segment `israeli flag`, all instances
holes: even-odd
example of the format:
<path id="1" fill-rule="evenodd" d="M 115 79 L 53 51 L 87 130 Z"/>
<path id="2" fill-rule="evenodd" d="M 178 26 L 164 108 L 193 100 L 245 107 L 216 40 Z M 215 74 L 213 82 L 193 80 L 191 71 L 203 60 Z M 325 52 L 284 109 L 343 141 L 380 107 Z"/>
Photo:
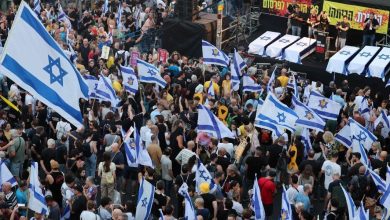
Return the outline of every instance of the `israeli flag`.
<path id="1" fill-rule="evenodd" d="M 291 204 L 289 202 L 287 195 L 286 189 L 284 185 L 283 184 L 282 200 L 281 215 L 280 219 L 289 220 L 293 220 Z"/>
<path id="2" fill-rule="evenodd" d="M 268 93 L 273 91 L 273 84 L 275 80 L 275 72 L 277 68 L 275 67 L 268 82 L 267 87 L 267 91 Z"/>
<path id="3" fill-rule="evenodd" d="M 101 100 L 110 102 L 112 107 L 116 107 L 118 105 L 119 101 L 116 95 L 116 93 L 113 87 L 112 88 L 112 83 L 110 79 L 101 74 L 96 88 L 96 94 Z"/>
<path id="4" fill-rule="evenodd" d="M 385 180 L 384 180 L 374 171 L 365 164 L 365 166 L 368 172 L 371 176 L 371 177 L 375 184 L 378 190 L 382 192 L 386 192 L 387 185 Z"/>
<path id="5" fill-rule="evenodd" d="M 390 168 L 387 163 L 386 179 L 386 186 L 390 185 Z"/>
<path id="6" fill-rule="evenodd" d="M 165 88 L 167 83 L 166 82 L 162 77 L 161 78 L 160 71 L 155 66 L 144 61 L 139 59 L 137 59 L 137 66 L 138 74 L 140 78 L 140 82 L 150 83 L 154 83 L 158 85 L 163 88 Z"/>
<path id="7" fill-rule="evenodd" d="M 108 12 L 109 8 L 108 4 L 108 0 L 104 0 L 104 4 L 102 6 L 102 10 L 103 14 L 106 14 Z"/>
<path id="8" fill-rule="evenodd" d="M 349 124 L 346 124 L 335 136 L 335 140 L 344 145 L 345 147 L 349 148 L 353 145 L 352 144 L 351 132 Z"/>
<path id="9" fill-rule="evenodd" d="M 258 117 L 260 121 L 258 125 L 263 128 L 274 131 L 277 136 L 281 136 L 280 128 L 284 128 L 293 132 L 295 132 L 295 128 L 294 126 L 298 118 L 298 116 L 294 111 L 284 104 L 277 99 L 273 93 L 269 93 L 263 104 L 262 109 L 264 109 L 267 111 L 262 111 Z"/>
<path id="10" fill-rule="evenodd" d="M 215 185 L 214 181 L 209 172 L 200 159 L 198 159 L 197 168 L 195 175 L 196 188 L 196 192 L 199 192 L 199 187 L 203 182 L 207 182 L 209 184 L 210 188 L 210 192 L 214 192 L 217 188 L 217 185 Z"/>
<path id="11" fill-rule="evenodd" d="M 258 102 L 258 104 L 256 110 L 256 116 L 254 124 L 256 127 L 256 124 L 258 124 L 260 120 L 261 119 L 257 117 L 259 116 L 261 112 L 262 106 L 264 103 L 264 101 L 260 98 L 262 97 L 259 97 Z"/>
<path id="12" fill-rule="evenodd" d="M 363 97 L 363 98 L 360 105 L 358 110 L 361 115 L 365 120 L 369 120 L 370 116 L 370 112 L 371 110 L 368 104 L 368 101 L 366 97 Z"/>
<path id="13" fill-rule="evenodd" d="M 123 144 L 125 148 L 125 152 L 128 165 L 131 166 L 129 165 L 137 166 L 138 164 L 137 160 L 139 152 L 140 152 L 140 145 L 137 146 L 135 143 L 140 141 L 138 140 L 131 141 L 129 137 L 133 132 L 134 131 L 133 127 L 130 127 L 128 131 L 126 132 L 122 129 L 121 128 L 121 132 L 123 140 Z M 140 136 L 135 134 L 135 138 L 140 138 Z"/>
<path id="14" fill-rule="evenodd" d="M 385 86 L 386 89 L 389 85 L 390 87 L 390 77 Z"/>
<path id="15" fill-rule="evenodd" d="M 362 145 L 368 150 L 370 149 L 373 142 L 377 140 L 376 136 L 374 135 L 368 130 L 353 119 L 349 117 L 349 124 L 351 133 L 352 147 L 353 152 L 359 152 L 360 150 L 360 145 Z"/>
<path id="16" fill-rule="evenodd" d="M 387 116 L 385 111 L 383 109 L 380 114 L 377 118 L 374 123 L 374 128 L 376 128 L 380 122 L 381 123 L 382 123 L 384 127 L 389 128 L 390 128 L 390 124 L 388 116 Z"/>
<path id="17" fill-rule="evenodd" d="M 234 135 L 229 128 L 227 128 L 225 124 L 224 124 L 208 109 L 204 106 L 202 105 L 198 105 L 198 126 L 197 128 L 198 132 L 206 132 L 219 139 L 221 139 L 225 137 L 234 137 Z"/>
<path id="18" fill-rule="evenodd" d="M 121 29 L 122 25 L 121 21 L 122 13 L 123 11 L 121 2 L 119 2 L 118 10 L 117 15 L 116 21 L 117 23 L 117 29 Z"/>
<path id="19" fill-rule="evenodd" d="M 264 220 L 265 218 L 265 212 L 261 197 L 261 192 L 258 183 L 257 175 L 255 175 L 255 178 L 253 186 L 252 204 L 252 208 L 255 214 L 255 220 Z"/>
<path id="20" fill-rule="evenodd" d="M 364 209 L 364 205 L 362 201 L 361 204 L 359 208 L 357 209 L 355 217 L 353 220 L 367 220 L 371 219 L 369 217 L 369 210 L 365 211 Z"/>
<path id="21" fill-rule="evenodd" d="M 243 89 L 242 87 L 243 92 L 253 92 L 260 93 L 262 89 L 261 85 L 257 84 L 251 77 L 245 74 L 244 73 L 243 80 Z"/>
<path id="22" fill-rule="evenodd" d="M 296 125 L 303 126 L 301 127 L 313 129 L 319 131 L 324 131 L 325 123 L 319 115 L 311 109 L 298 100 L 298 98 L 292 95 L 292 99 L 293 109 L 297 115 L 298 116 L 298 120 L 296 121 Z"/>
<path id="23" fill-rule="evenodd" d="M 123 142 L 129 143 L 131 134 L 134 132 L 134 128 L 132 127 L 130 127 L 126 133 L 122 127 L 121 132 Z"/>
<path id="24" fill-rule="evenodd" d="M 203 62 L 206 64 L 212 64 L 221 66 L 228 67 L 229 63 L 229 58 L 225 53 L 221 51 L 213 45 L 206 41 L 202 40 L 202 44 Z"/>
<path id="25" fill-rule="evenodd" d="M 29 195 L 28 208 L 37 213 L 44 215 L 48 212 L 48 208 L 46 202 L 45 197 L 42 191 L 41 184 L 39 181 L 38 172 L 38 163 L 36 162 L 32 162 L 30 172 L 30 176 Z"/>
<path id="26" fill-rule="evenodd" d="M 133 137 L 134 137 L 134 142 L 136 151 L 137 159 L 137 163 L 144 166 L 148 166 L 152 168 L 154 168 L 154 166 L 150 156 L 145 146 L 143 146 L 139 133 L 139 132 L 135 125 L 134 124 L 135 129 Z M 132 144 L 131 142 L 130 144 Z"/>
<path id="27" fill-rule="evenodd" d="M 58 20 L 59 22 L 63 22 L 66 26 L 67 28 L 71 29 L 71 24 L 70 20 L 64 11 L 61 5 L 59 3 L 58 8 L 58 12 L 59 12 L 58 16 Z"/>
<path id="28" fill-rule="evenodd" d="M 215 98 L 215 94 L 213 82 L 211 79 L 208 89 L 208 93 L 207 91 L 208 96 L 212 96 L 210 97 Z"/>
<path id="29" fill-rule="evenodd" d="M 46 30 L 35 14 L 26 3 L 22 1 L 17 13 L 11 30 L 4 49 L 0 58 L 0 72 L 9 78 L 22 88 L 44 103 L 49 107 L 57 112 L 68 121 L 72 124 L 77 127 L 81 126 L 83 121 L 79 106 L 79 98 L 88 99 L 88 87 L 83 78 L 73 64 L 68 58 L 61 47 L 56 42 Z"/>
<path id="30" fill-rule="evenodd" d="M 301 135 L 301 142 L 303 143 L 304 147 L 304 155 L 307 156 L 309 151 L 313 148 L 312 147 L 310 136 L 309 133 L 309 129 L 305 128 L 303 128 Z"/>
<path id="31" fill-rule="evenodd" d="M 326 119 L 333 120 L 337 120 L 337 118 L 340 112 L 340 110 L 342 106 L 338 103 L 332 100 L 327 98 L 320 93 L 316 91 L 311 91 L 309 99 L 308 106 L 309 107 L 315 111 L 321 118 Z"/>
<path id="32" fill-rule="evenodd" d="M 98 84 L 98 80 L 95 76 L 87 74 L 86 73 L 83 77 L 88 86 L 89 90 L 89 98 L 97 99 L 101 99 L 99 98 L 101 97 L 97 96 L 96 91 Z"/>
<path id="33" fill-rule="evenodd" d="M 36 14 L 39 15 L 40 15 L 41 9 L 41 4 L 40 0 L 34 0 L 33 4 L 34 2 L 34 9 L 33 9 Z"/>
<path id="34" fill-rule="evenodd" d="M 142 178 L 139 189 L 138 196 L 136 212 L 135 219 L 144 220 L 150 219 L 149 218 L 153 204 L 154 198 L 155 187 L 144 178 Z"/>
<path id="35" fill-rule="evenodd" d="M 379 201 L 379 203 L 385 207 L 386 211 L 384 215 L 385 218 L 381 218 L 387 220 L 388 220 L 390 216 L 390 211 L 389 213 L 390 207 L 390 185 L 388 185 L 386 189 L 386 190 L 382 196 Z"/>
<path id="36" fill-rule="evenodd" d="M 70 43 L 68 43 L 69 53 L 70 51 L 70 58 L 69 56 L 70 61 L 74 64 L 76 64 L 77 58 L 77 54 L 74 50 Z"/>
<path id="37" fill-rule="evenodd" d="M 71 211 L 70 206 L 68 202 L 66 202 L 66 205 L 61 215 L 61 220 L 65 220 L 70 219 L 70 217 Z"/>
<path id="38" fill-rule="evenodd" d="M 296 98 L 297 96 L 298 101 L 299 99 L 299 93 L 295 77 L 294 75 L 293 75 L 289 77 L 289 81 L 288 82 L 287 87 L 293 89 L 293 93 Z"/>
<path id="39" fill-rule="evenodd" d="M 185 220 L 195 220 L 197 219 L 194 207 L 190 196 L 188 192 L 188 185 L 184 182 L 181 186 L 178 191 L 178 193 L 184 197 L 185 205 L 185 212 L 184 217 L 185 215 Z"/>
<path id="40" fill-rule="evenodd" d="M 238 91 L 239 89 L 241 72 L 246 66 L 246 64 L 245 62 L 236 50 L 234 50 L 233 59 L 231 63 L 230 64 L 231 77 L 232 89 L 234 91 Z"/>
<path id="41" fill-rule="evenodd" d="M 356 215 L 356 207 L 353 200 L 351 196 L 344 188 L 340 183 L 340 187 L 341 187 L 343 192 L 346 199 L 347 206 L 349 219 L 354 219 Z"/>
<path id="42" fill-rule="evenodd" d="M 163 213 L 162 209 L 159 209 L 159 212 L 160 216 L 159 220 L 166 220 Z"/>
<path id="43" fill-rule="evenodd" d="M 123 80 L 123 85 L 126 91 L 134 95 L 138 92 L 138 80 L 133 68 L 129 67 L 121 66 L 120 69 L 122 74 Z"/>
<path id="44" fill-rule="evenodd" d="M 17 182 L 16 180 L 6 165 L 5 161 L 4 160 L 0 160 L 0 191 L 3 183 L 7 182 L 11 184 L 12 186 L 13 187 L 19 184 Z"/>

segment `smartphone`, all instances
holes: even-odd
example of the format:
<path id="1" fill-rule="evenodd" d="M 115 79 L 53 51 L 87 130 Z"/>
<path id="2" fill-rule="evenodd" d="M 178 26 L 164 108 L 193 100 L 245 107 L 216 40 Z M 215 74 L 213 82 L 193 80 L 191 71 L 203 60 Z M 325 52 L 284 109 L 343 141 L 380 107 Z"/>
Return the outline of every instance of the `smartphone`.
<path id="1" fill-rule="evenodd" d="M 17 206 L 20 208 L 21 207 L 25 207 L 25 204 L 19 204 L 18 202 Z"/>

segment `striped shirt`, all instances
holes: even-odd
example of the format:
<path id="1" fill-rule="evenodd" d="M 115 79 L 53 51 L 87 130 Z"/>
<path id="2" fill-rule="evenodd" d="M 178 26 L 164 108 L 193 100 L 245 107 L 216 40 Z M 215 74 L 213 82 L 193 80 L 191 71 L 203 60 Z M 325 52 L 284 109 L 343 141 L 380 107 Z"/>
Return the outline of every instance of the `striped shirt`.
<path id="1" fill-rule="evenodd" d="M 176 157 L 176 161 L 181 164 L 182 167 L 183 165 L 188 163 L 189 158 L 195 155 L 196 155 L 193 151 L 186 149 L 182 149 Z"/>
<path id="2" fill-rule="evenodd" d="M 5 195 L 5 201 L 8 206 L 12 211 L 17 204 L 16 195 L 13 191 L 12 191 L 9 192 L 9 193 Z"/>

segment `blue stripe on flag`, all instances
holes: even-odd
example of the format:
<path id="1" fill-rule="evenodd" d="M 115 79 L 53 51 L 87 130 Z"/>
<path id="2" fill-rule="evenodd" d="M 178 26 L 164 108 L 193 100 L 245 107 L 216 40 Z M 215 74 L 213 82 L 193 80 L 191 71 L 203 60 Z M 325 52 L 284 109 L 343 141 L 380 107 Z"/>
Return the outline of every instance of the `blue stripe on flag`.
<path id="1" fill-rule="evenodd" d="M 83 120 L 80 111 L 73 108 L 58 95 L 58 93 L 49 87 L 31 73 L 25 69 L 15 60 L 7 54 L 6 54 L 3 61 L 2 65 L 10 71 L 14 73 L 14 75 L 34 89 L 35 91 L 40 92 L 44 91 L 45 95 L 44 96 L 48 101 L 58 106 L 61 106 L 61 108 L 81 123 Z"/>
<path id="2" fill-rule="evenodd" d="M 304 125 L 309 126 L 314 129 L 318 128 L 319 129 L 323 130 L 323 125 L 321 124 L 309 121 L 300 119 L 297 119 L 296 124 Z"/>
<path id="3" fill-rule="evenodd" d="M 279 101 L 275 100 L 272 95 L 271 97 L 270 95 L 269 99 L 276 107 L 276 108 L 280 109 L 289 114 L 291 114 L 297 117 L 298 117 L 296 113 L 291 109 L 279 103 Z"/>
<path id="4" fill-rule="evenodd" d="M 216 133 L 218 139 L 221 139 L 221 133 L 216 120 L 213 114 L 214 113 L 210 113 L 212 112 L 207 109 L 205 107 L 204 109 L 207 113 L 211 121 Z"/>
<path id="5" fill-rule="evenodd" d="M 164 82 L 154 77 L 141 76 L 140 79 L 140 81 L 142 81 L 150 83 L 156 83 L 160 85 L 161 87 L 165 87 L 166 86 L 166 82 Z"/>
<path id="6" fill-rule="evenodd" d="M 58 45 L 55 41 L 46 30 L 42 24 L 38 21 L 33 16 L 27 8 L 24 8 L 21 15 L 21 18 L 36 31 L 45 42 L 49 44 L 49 46 L 53 48 L 58 53 L 66 60 L 70 63 L 72 63 L 68 58 L 61 48 Z M 77 76 L 81 91 L 85 97 L 88 97 L 88 87 L 84 82 L 81 77 L 81 76 L 77 70 L 74 65 L 70 65 L 73 69 Z"/>
<path id="7" fill-rule="evenodd" d="M 205 62 L 212 63 L 217 63 L 225 66 L 229 65 L 227 63 L 219 59 L 213 58 L 203 58 L 204 63 Z"/>
<path id="8" fill-rule="evenodd" d="M 338 134 L 336 134 L 335 137 L 336 140 L 337 138 L 340 142 L 344 142 L 342 143 L 348 146 L 345 147 L 350 147 L 352 144 L 352 142 L 346 138 Z"/>
<path id="9" fill-rule="evenodd" d="M 316 109 L 312 109 L 313 111 L 317 113 L 320 117 L 326 117 L 334 119 L 337 119 L 338 115 L 339 114 L 334 114 L 327 112 Z"/>

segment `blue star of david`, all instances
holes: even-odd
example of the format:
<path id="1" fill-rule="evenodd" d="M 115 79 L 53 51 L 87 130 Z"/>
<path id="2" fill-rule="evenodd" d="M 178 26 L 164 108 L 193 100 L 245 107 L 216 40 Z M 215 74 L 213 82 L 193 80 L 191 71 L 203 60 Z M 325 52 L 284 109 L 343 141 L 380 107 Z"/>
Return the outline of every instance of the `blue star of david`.
<path id="1" fill-rule="evenodd" d="M 367 136 L 363 131 L 359 131 L 361 132 L 356 136 L 353 136 L 352 139 L 354 139 L 358 141 L 359 143 L 361 142 L 365 142 L 367 137 Z"/>
<path id="2" fill-rule="evenodd" d="M 390 59 L 390 55 L 382 54 L 381 54 L 377 57 L 380 59 L 381 59 L 385 60 Z"/>
<path id="3" fill-rule="evenodd" d="M 302 47 L 307 46 L 307 44 L 302 42 L 298 42 L 297 45 Z"/>
<path id="4" fill-rule="evenodd" d="M 206 181 L 210 180 L 209 179 L 209 177 L 207 176 L 205 176 L 205 172 L 207 171 L 203 170 L 200 169 L 199 171 L 200 173 L 200 177 L 204 179 Z"/>
<path id="5" fill-rule="evenodd" d="M 262 40 L 266 40 L 264 41 L 270 40 L 270 37 L 267 36 L 263 36 L 259 38 Z"/>
<path id="6" fill-rule="evenodd" d="M 128 79 L 127 83 L 130 85 L 133 85 L 134 78 L 130 76 Z"/>
<path id="7" fill-rule="evenodd" d="M 313 114 L 309 111 L 306 111 L 305 114 L 305 116 L 303 116 L 309 120 L 313 119 L 314 118 Z"/>
<path id="8" fill-rule="evenodd" d="M 156 75 L 156 72 L 151 69 L 148 69 L 148 73 L 152 76 Z"/>
<path id="9" fill-rule="evenodd" d="M 49 64 L 43 68 L 50 76 L 50 83 L 52 84 L 56 82 L 58 82 L 62 87 L 63 85 L 63 77 L 68 73 L 63 69 L 61 68 L 60 59 L 60 58 L 55 59 L 55 61 L 50 55 L 48 56 Z M 57 77 L 53 72 L 53 66 L 56 66 L 58 69 L 59 74 Z"/>
<path id="10" fill-rule="evenodd" d="M 286 118 L 287 117 L 283 114 L 285 113 L 277 113 L 277 117 L 279 121 L 279 123 L 284 122 L 285 122 Z"/>
<path id="11" fill-rule="evenodd" d="M 364 52 L 360 53 L 360 56 L 363 57 L 370 57 L 371 55 L 371 53 L 369 52 Z"/>
<path id="12" fill-rule="evenodd" d="M 146 207 L 147 203 L 147 197 L 145 197 L 145 198 L 141 200 L 142 205 L 140 206 L 145 207 Z"/>
<path id="13" fill-rule="evenodd" d="M 323 108 L 321 109 L 327 108 L 327 106 L 328 102 L 324 99 L 320 100 L 319 101 L 319 107 Z"/>
<path id="14" fill-rule="evenodd" d="M 280 39 L 279 42 L 285 43 L 289 43 L 290 41 L 286 39 Z"/>
<path id="15" fill-rule="evenodd" d="M 348 51 L 341 51 L 340 54 L 343 55 L 349 55 L 351 53 Z"/>

